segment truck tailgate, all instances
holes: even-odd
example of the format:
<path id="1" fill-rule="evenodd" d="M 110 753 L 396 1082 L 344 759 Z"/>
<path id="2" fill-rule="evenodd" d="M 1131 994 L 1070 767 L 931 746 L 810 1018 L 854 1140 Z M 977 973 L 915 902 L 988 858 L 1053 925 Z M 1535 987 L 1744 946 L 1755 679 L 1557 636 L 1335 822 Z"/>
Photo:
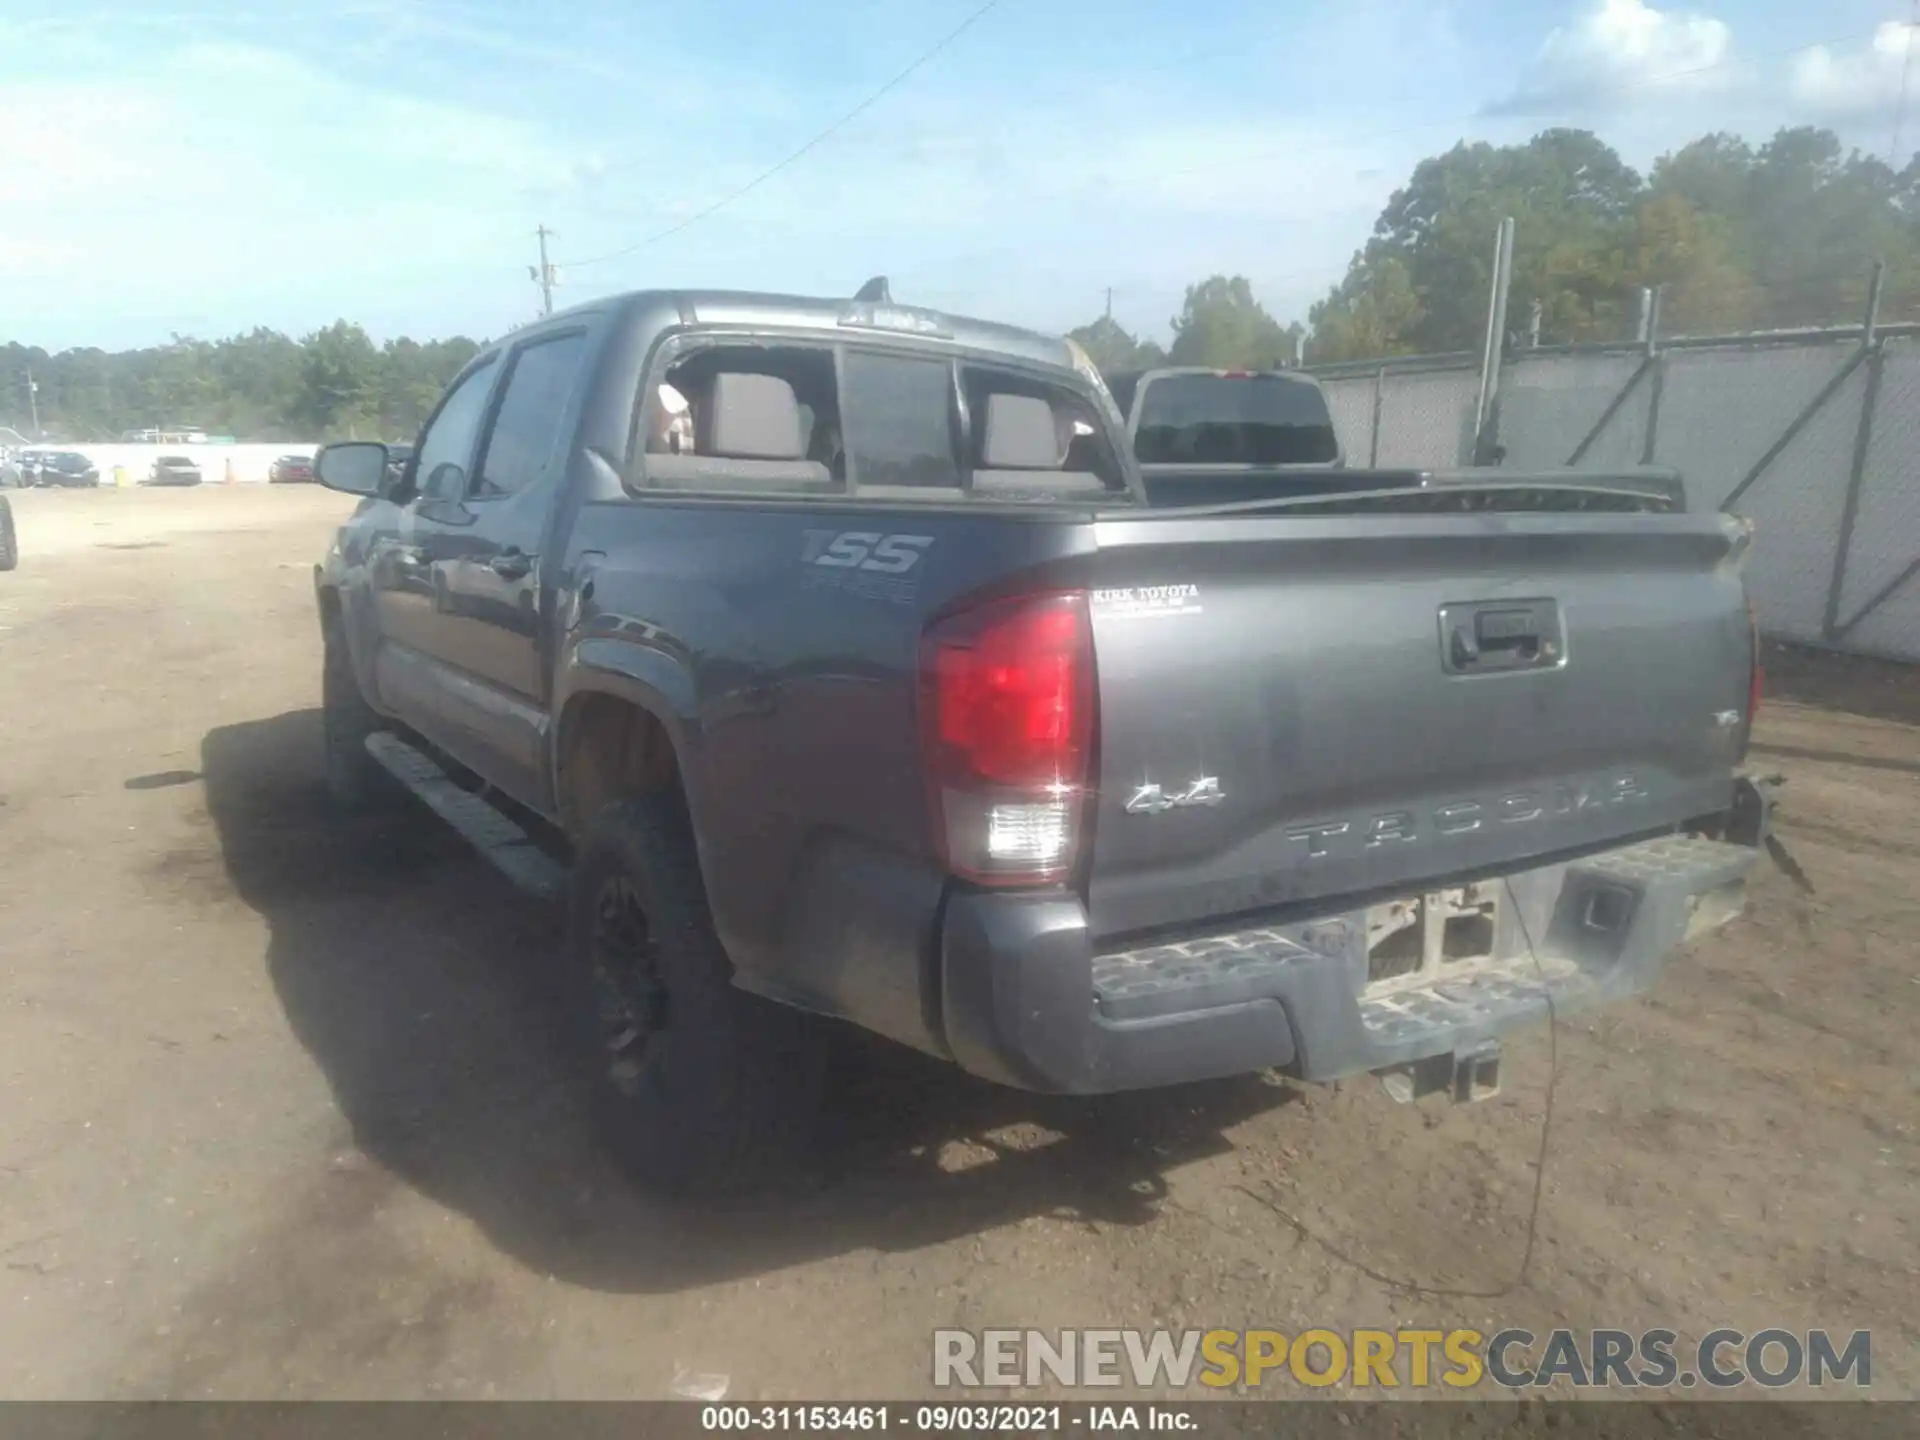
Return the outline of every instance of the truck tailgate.
<path id="1" fill-rule="evenodd" d="M 1147 516 L 1096 523 L 1092 612 L 1100 715 L 1089 911 L 1099 936 L 1181 927 L 1285 904 L 1401 887 L 1645 834 L 1725 807 L 1744 734 L 1750 652 L 1736 532 L 1715 515 L 1614 513 L 1573 515 Z"/>

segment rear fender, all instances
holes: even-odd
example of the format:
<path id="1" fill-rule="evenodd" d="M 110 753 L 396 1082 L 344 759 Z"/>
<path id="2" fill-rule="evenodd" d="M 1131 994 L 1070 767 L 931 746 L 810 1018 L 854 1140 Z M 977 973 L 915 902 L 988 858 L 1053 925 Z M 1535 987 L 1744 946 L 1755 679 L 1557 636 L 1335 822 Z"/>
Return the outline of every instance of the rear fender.
<path id="1" fill-rule="evenodd" d="M 568 718 L 581 702 L 595 696 L 606 696 L 629 703 L 660 722 L 673 748 L 696 838 L 702 834 L 699 730 L 692 677 L 682 662 L 664 650 L 639 640 L 610 636 L 589 636 L 574 643 L 563 657 L 554 688 L 553 712 L 558 722 L 549 729 L 548 784 L 556 817 L 563 791 L 561 769 L 568 737 Z"/>

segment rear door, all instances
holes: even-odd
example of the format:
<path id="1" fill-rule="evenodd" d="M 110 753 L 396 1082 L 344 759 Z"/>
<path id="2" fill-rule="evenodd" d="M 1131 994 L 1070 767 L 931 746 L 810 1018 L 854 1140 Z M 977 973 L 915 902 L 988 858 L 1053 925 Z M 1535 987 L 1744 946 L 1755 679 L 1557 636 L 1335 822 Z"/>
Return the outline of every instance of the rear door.
<path id="1" fill-rule="evenodd" d="M 1123 932 L 1422 882 L 1657 830 L 1724 807 L 1741 736 L 1749 651 L 1735 537 L 1717 515 L 1621 514 L 1138 517 L 1099 522 L 1093 617 L 1100 696 L 1100 778 L 1089 902 L 1097 930 Z"/>

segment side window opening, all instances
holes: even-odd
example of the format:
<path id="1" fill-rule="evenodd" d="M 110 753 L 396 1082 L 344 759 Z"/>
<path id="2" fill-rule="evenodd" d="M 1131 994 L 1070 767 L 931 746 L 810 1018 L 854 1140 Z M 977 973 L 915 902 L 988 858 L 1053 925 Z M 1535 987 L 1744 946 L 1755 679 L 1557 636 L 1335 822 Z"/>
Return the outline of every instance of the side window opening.
<path id="1" fill-rule="evenodd" d="M 962 370 L 962 387 L 971 421 L 969 463 L 975 492 L 1017 495 L 1033 492 L 1049 495 L 1123 491 L 1126 481 L 1100 412 L 1089 399 L 1072 389 L 1015 371 L 969 366 Z"/>
<path id="2" fill-rule="evenodd" d="M 671 365 L 642 405 L 645 436 L 645 473 L 650 486 L 670 489 L 816 492 L 844 488 L 846 476 L 833 352 L 827 347 L 720 345 L 702 348 Z"/>

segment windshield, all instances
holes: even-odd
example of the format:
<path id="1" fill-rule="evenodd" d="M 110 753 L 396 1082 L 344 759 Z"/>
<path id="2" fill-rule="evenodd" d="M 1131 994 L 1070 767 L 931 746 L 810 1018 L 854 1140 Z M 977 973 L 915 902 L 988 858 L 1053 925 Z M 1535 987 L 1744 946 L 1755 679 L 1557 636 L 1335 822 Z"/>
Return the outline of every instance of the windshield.
<path id="1" fill-rule="evenodd" d="M 1145 382 L 1135 440 L 1135 454 L 1142 464 L 1328 464 L 1338 458 L 1338 444 L 1325 401 L 1315 385 L 1283 374 L 1188 374 L 1153 377 Z"/>

